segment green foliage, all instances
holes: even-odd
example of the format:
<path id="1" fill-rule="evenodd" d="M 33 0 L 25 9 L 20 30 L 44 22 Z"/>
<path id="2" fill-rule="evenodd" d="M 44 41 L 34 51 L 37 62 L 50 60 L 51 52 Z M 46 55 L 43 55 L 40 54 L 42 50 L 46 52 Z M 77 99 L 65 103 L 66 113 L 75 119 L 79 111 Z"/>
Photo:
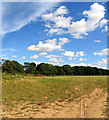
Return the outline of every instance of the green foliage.
<path id="1" fill-rule="evenodd" d="M 46 75 L 52 75 L 52 76 L 56 75 L 57 71 L 56 67 L 53 66 L 53 65 L 45 63 L 42 63 L 37 66 L 37 71 L 38 69 L 39 73 Z"/>
<path id="2" fill-rule="evenodd" d="M 7 73 L 3 73 L 3 77 L 2 84 L 3 85 L 2 92 L 2 100 L 6 102 L 8 102 L 8 101 L 13 103 L 13 101 L 19 101 L 17 102 L 24 101 L 30 101 L 32 102 L 43 101 L 47 102 L 52 100 L 56 101 L 59 100 L 74 99 L 81 96 L 81 95 L 93 93 L 91 92 L 97 88 L 100 88 L 106 90 L 107 86 L 107 76 L 61 76 L 37 77 L 30 75 L 25 76 L 20 74 L 12 75 Z"/>
<path id="3" fill-rule="evenodd" d="M 27 74 L 35 74 L 33 75 L 38 74 L 40 73 L 36 70 L 36 64 L 32 62 L 33 63 L 29 63 L 25 62 L 24 65 L 25 65 L 24 68 L 26 68 L 25 71 Z"/>
<path id="4" fill-rule="evenodd" d="M 55 76 L 55 75 L 59 76 L 68 75 L 66 76 L 75 75 L 109 75 L 109 70 L 99 69 L 97 67 L 93 67 L 87 66 L 88 67 L 82 66 L 76 66 L 72 67 L 68 65 L 58 66 L 54 66 L 51 64 L 46 63 L 42 63 L 37 66 L 36 65 L 34 62 L 30 63 L 26 62 L 24 64 L 24 66 L 23 66 L 19 63 L 18 62 L 13 60 L 14 61 L 7 60 L 5 61 L 4 61 L 0 64 L 2 64 L 2 68 L 3 72 L 14 74 L 20 73 L 22 74 L 26 73 L 27 74 L 33 74 L 31 75 L 41 74 L 49 76 Z"/>
<path id="5" fill-rule="evenodd" d="M 12 74 L 19 73 L 24 73 L 24 71 L 23 66 L 16 61 L 12 60 L 14 61 L 7 60 L 3 63 L 2 68 L 3 72 L 12 73 Z"/>
<path id="6" fill-rule="evenodd" d="M 63 69 L 61 68 L 63 67 L 57 66 L 54 67 L 58 70 L 57 71 L 56 75 L 62 75 L 60 76 L 65 75 L 66 75 Z"/>
<path id="7" fill-rule="evenodd" d="M 62 67 L 66 75 L 72 75 L 73 74 L 72 71 L 71 67 L 68 65 L 63 65 Z"/>

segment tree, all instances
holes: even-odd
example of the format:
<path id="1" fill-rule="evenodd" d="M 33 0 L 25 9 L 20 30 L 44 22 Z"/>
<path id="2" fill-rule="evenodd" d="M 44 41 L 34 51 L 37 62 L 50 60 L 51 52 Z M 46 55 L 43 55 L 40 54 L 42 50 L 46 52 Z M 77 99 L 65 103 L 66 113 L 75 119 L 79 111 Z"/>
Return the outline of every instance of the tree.
<path id="1" fill-rule="evenodd" d="M 72 68 L 68 65 L 63 65 L 62 67 L 66 75 L 72 75 Z"/>
<path id="2" fill-rule="evenodd" d="M 4 72 L 11 73 L 12 72 L 11 61 L 10 60 L 6 60 L 6 62 L 5 60 L 2 66 L 2 71 Z"/>
<path id="3" fill-rule="evenodd" d="M 3 63 L 2 68 L 3 72 L 12 73 L 12 74 L 19 73 L 24 73 L 24 71 L 23 66 L 16 61 L 12 60 L 14 61 L 7 60 Z"/>
<path id="4" fill-rule="evenodd" d="M 22 65 L 16 61 L 13 60 L 11 63 L 13 70 L 17 72 L 15 73 L 19 72 L 17 73 L 24 73 L 24 70 Z"/>
<path id="5" fill-rule="evenodd" d="M 57 71 L 57 70 L 53 65 L 45 63 L 42 63 L 38 65 L 37 68 L 37 69 L 39 72 L 40 73 L 44 75 L 53 75 L 51 76 L 56 75 Z"/>
<path id="6" fill-rule="evenodd" d="M 28 74 L 35 74 L 33 75 L 38 74 L 40 73 L 36 70 L 36 65 L 33 61 L 32 63 L 25 62 L 24 64 L 25 72 Z"/>
<path id="7" fill-rule="evenodd" d="M 61 68 L 63 67 L 57 66 L 54 67 L 58 70 L 57 71 L 56 75 L 65 75 L 65 73 L 63 69 Z"/>
<path id="8" fill-rule="evenodd" d="M 85 75 L 95 75 L 96 73 L 95 74 L 95 69 L 93 67 L 87 66 L 88 67 L 84 67 L 84 71 Z"/>
<path id="9" fill-rule="evenodd" d="M 0 62 L 0 66 L 2 66 L 2 71 L 5 72 L 14 74 L 18 73 L 37 74 L 50 75 L 54 76 L 55 75 L 109 75 L 109 70 L 107 69 L 103 69 L 95 67 L 85 66 L 87 67 L 83 66 L 76 66 L 72 67 L 68 65 L 63 65 L 62 67 L 60 66 L 54 66 L 50 64 L 46 63 L 42 63 L 36 66 L 36 64 L 34 62 L 30 63 L 26 62 L 25 61 L 24 66 L 21 66 L 23 65 L 14 60 L 13 61 L 9 60 L 4 60 Z"/>

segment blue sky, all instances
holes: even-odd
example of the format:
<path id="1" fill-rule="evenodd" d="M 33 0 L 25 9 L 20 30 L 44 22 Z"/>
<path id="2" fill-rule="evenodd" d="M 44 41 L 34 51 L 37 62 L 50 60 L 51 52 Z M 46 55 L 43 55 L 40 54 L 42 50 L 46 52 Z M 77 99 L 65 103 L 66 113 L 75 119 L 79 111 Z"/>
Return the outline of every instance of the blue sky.
<path id="1" fill-rule="evenodd" d="M 3 34 L 2 41 L 2 58 L 6 59 L 15 60 L 23 64 L 25 62 L 34 62 L 38 64 L 42 62 L 46 63 L 50 63 L 54 65 L 61 65 L 68 64 L 72 66 L 78 65 L 87 66 L 95 66 L 101 68 L 106 68 L 108 60 L 106 59 L 108 50 L 107 45 L 107 3 L 81 2 L 75 3 L 77 2 L 61 2 L 57 3 L 53 2 L 52 3 L 48 2 L 43 3 L 37 2 L 26 2 L 22 3 L 18 2 L 19 3 L 11 2 L 13 3 L 6 2 L 2 4 L 2 36 Z"/>

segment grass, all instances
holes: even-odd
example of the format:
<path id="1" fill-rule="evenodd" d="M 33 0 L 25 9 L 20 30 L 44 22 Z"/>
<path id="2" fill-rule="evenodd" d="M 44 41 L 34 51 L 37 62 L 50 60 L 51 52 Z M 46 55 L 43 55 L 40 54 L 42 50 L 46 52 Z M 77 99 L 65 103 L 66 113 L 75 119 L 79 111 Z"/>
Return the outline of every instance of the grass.
<path id="1" fill-rule="evenodd" d="M 32 103 L 41 101 L 45 102 L 56 101 L 63 101 L 67 99 L 69 99 L 74 100 L 74 99 L 79 97 L 84 94 L 89 94 L 96 88 L 101 88 L 104 90 L 106 89 L 107 85 L 107 76 L 65 76 L 47 77 L 37 77 L 30 75 L 25 76 L 23 75 L 14 75 L 3 73 L 2 88 L 2 99 L 3 101 L 7 101 L 8 103 L 12 103 L 12 101 L 29 101 Z"/>

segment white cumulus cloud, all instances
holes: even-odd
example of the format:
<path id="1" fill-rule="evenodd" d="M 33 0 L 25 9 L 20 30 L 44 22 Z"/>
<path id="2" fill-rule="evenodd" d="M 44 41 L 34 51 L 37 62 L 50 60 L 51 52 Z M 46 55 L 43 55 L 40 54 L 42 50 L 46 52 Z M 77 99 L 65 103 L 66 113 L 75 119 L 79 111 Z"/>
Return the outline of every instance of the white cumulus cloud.
<path id="1" fill-rule="evenodd" d="M 32 51 L 36 51 L 49 52 L 55 50 L 63 50 L 61 48 L 63 47 L 61 45 L 57 45 L 56 43 L 56 39 L 51 39 L 53 40 L 48 40 L 44 41 L 47 43 L 43 43 L 42 41 L 39 41 L 38 45 L 32 45 L 27 48 L 27 50 Z"/>
<path id="2" fill-rule="evenodd" d="M 104 49 L 98 52 L 94 52 L 94 55 L 98 55 L 101 56 L 105 55 L 109 55 L 109 48 L 105 48 L 107 49 Z"/>
<path id="3" fill-rule="evenodd" d="M 109 36 L 109 30 L 108 26 L 104 26 L 106 27 L 103 29 L 102 28 L 102 32 L 108 31 L 107 32 Z"/>
<path id="4" fill-rule="evenodd" d="M 62 53 L 62 55 L 70 57 L 74 57 L 74 52 L 70 51 L 65 51 L 65 53 Z"/>
<path id="5" fill-rule="evenodd" d="M 101 27 L 105 25 L 106 24 L 106 20 L 104 19 L 105 11 L 106 11 L 104 6 L 99 4 L 100 3 L 95 3 L 90 6 L 90 10 L 84 10 L 83 12 L 84 18 L 80 19 L 82 20 L 77 21 L 73 21 L 73 18 L 71 17 L 65 17 L 66 13 L 67 15 L 69 11 L 68 10 L 66 7 L 67 6 L 61 6 L 55 11 L 51 13 L 43 14 L 42 17 L 43 20 L 49 22 L 51 22 L 52 25 L 48 31 L 51 34 L 55 33 L 60 34 L 65 34 L 69 33 L 75 38 L 83 38 L 83 36 L 88 35 L 88 32 L 94 31 L 96 28 L 100 26 Z M 67 28 L 67 30 L 64 29 Z"/>
<path id="6" fill-rule="evenodd" d="M 70 60 L 72 60 L 72 57 L 67 58 Z"/>
<path id="7" fill-rule="evenodd" d="M 64 44 L 69 42 L 68 38 L 66 38 L 62 37 L 64 38 L 59 38 L 59 45 L 64 45 Z"/>
<path id="8" fill-rule="evenodd" d="M 79 61 L 86 61 L 88 59 L 84 58 L 79 58 Z"/>
<path id="9" fill-rule="evenodd" d="M 63 56 L 57 55 L 47 55 L 46 58 L 59 58 Z"/>
<path id="10" fill-rule="evenodd" d="M 60 63 L 65 61 L 61 59 L 63 58 L 58 59 L 56 58 L 51 58 L 50 57 L 49 62 L 54 63 Z"/>
<path id="11" fill-rule="evenodd" d="M 105 64 L 109 63 L 109 58 L 105 58 L 99 61 L 94 63 L 93 65 L 100 66 L 103 64 Z"/>
<path id="12" fill-rule="evenodd" d="M 86 53 L 85 55 L 83 51 L 78 52 L 80 51 L 76 52 L 76 55 L 74 56 L 79 57 L 86 56 Z"/>
<path id="13" fill-rule="evenodd" d="M 105 19 L 104 19 L 100 21 L 100 27 L 102 27 L 107 24 L 107 20 Z"/>
<path id="14" fill-rule="evenodd" d="M 41 56 L 46 56 L 48 54 L 46 52 L 42 52 L 38 55 Z"/>
<path id="15" fill-rule="evenodd" d="M 91 66 L 91 64 L 81 63 L 77 64 L 71 63 L 71 65 L 70 63 L 71 67 L 76 66 Z"/>
<path id="16" fill-rule="evenodd" d="M 70 51 L 66 51 L 63 53 L 61 54 L 70 58 L 67 59 L 71 60 L 72 57 L 79 57 L 86 56 L 86 53 L 85 55 L 83 51 L 79 51 L 75 53 L 75 52 Z"/>
<path id="17" fill-rule="evenodd" d="M 32 59 L 37 59 L 38 57 L 38 55 L 34 55 L 34 56 L 29 57 Z"/>
<path id="18" fill-rule="evenodd" d="M 88 66 L 102 68 L 107 68 L 103 66 L 108 64 L 106 63 L 109 63 L 109 58 L 104 58 L 102 59 L 97 62 L 91 63 L 92 64 L 88 63 L 83 63 L 75 64 L 73 63 L 69 64 L 73 67 L 74 66 Z"/>
<path id="19" fill-rule="evenodd" d="M 21 59 L 22 60 L 26 58 L 24 55 Z"/>

